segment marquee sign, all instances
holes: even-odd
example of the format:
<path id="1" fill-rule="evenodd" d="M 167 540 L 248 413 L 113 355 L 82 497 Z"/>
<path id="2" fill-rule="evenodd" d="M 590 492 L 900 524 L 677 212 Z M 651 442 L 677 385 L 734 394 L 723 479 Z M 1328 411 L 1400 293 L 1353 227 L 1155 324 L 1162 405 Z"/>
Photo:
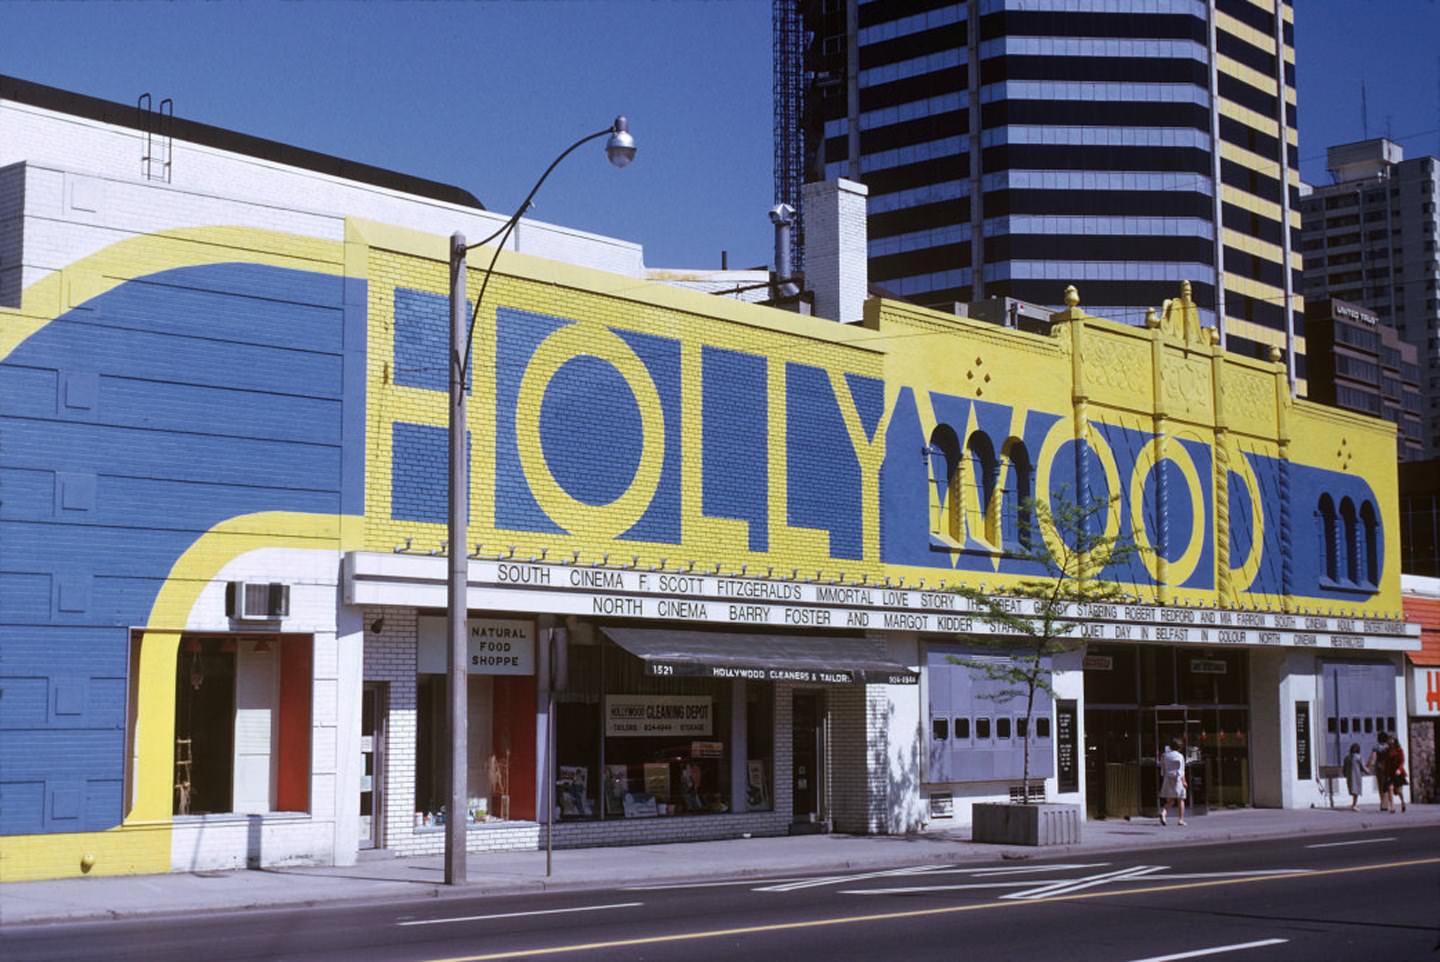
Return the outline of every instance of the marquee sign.
<path id="1" fill-rule="evenodd" d="M 948 591 L 877 585 L 846 585 L 565 565 L 471 560 L 468 605 L 472 609 L 726 625 L 957 634 L 996 634 L 1002 630 L 979 616 L 965 598 Z M 1402 651 L 1419 650 L 1418 627 L 1395 620 L 1127 604 L 1078 605 L 1072 616 L 1079 626 L 1071 637 L 1096 641 Z M 346 555 L 344 579 L 347 604 L 444 608 L 446 601 L 446 558 L 440 557 L 354 552 Z M 1031 600 L 1017 598 L 1007 601 L 1018 615 L 1034 611 Z"/>

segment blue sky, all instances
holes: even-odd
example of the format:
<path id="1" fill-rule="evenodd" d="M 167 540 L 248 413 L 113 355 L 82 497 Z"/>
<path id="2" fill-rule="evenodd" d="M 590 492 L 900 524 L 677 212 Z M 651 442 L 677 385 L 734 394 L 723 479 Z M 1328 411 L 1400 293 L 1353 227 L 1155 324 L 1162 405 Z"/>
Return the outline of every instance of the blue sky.
<path id="1" fill-rule="evenodd" d="M 597 145 L 565 161 L 538 198 L 536 217 L 643 243 L 650 266 L 718 267 L 721 249 L 729 249 L 731 266 L 763 265 L 771 256 L 772 151 L 770 3 L 759 0 L 668 2 L 277 3 L 256 0 L 246 3 L 0 3 L 0 72 L 126 103 L 145 91 L 175 100 L 177 115 L 464 186 L 494 210 L 511 212 L 554 155 L 582 134 L 607 125 L 617 111 L 628 113 L 641 150 L 636 163 L 622 172 L 608 167 Z M 1296 0 L 1301 169 L 1308 180 L 1325 182 L 1324 147 L 1362 137 L 1359 88 L 1365 77 L 1371 136 L 1391 130 L 1410 154 L 1440 152 L 1440 6 L 1430 0 Z"/>

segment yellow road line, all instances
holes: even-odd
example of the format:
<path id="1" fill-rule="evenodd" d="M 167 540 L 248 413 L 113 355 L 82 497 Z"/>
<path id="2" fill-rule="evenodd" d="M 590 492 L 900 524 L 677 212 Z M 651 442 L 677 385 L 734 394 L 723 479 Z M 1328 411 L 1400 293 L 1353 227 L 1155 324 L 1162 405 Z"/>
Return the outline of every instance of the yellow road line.
<path id="1" fill-rule="evenodd" d="M 428 962 L 483 962 L 688 941 L 869 922 L 899 920 L 1050 903 L 1185 890 L 1374 871 L 1440 863 L 1440 857 L 1433 857 L 1344 868 L 1302 871 L 1278 875 L 1205 881 L 1059 896 L 1032 900 L 996 902 L 778 923 L 693 932 L 507 951 L 430 960 Z"/>

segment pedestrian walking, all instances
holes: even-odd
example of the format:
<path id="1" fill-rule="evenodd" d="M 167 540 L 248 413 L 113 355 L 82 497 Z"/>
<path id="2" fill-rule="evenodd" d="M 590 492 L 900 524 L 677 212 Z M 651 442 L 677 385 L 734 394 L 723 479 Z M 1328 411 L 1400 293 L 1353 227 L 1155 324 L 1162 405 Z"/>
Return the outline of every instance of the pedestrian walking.
<path id="1" fill-rule="evenodd" d="M 1389 746 L 1389 738 L 1387 732 L 1381 731 L 1377 733 L 1377 741 L 1367 760 L 1367 769 L 1374 774 L 1380 801 L 1380 811 L 1385 812 L 1391 811 L 1391 792 L 1388 762 Z"/>
<path id="2" fill-rule="evenodd" d="M 1172 802 L 1178 805 L 1178 825 L 1182 826 L 1186 824 L 1184 819 L 1186 791 L 1185 760 L 1173 743 L 1167 743 L 1160 760 L 1162 779 L 1160 794 L 1160 824 L 1167 825 L 1167 809 Z"/>
<path id="3" fill-rule="evenodd" d="M 1398 800 L 1402 814 L 1406 811 L 1407 807 L 1404 797 L 1404 788 L 1408 783 L 1408 779 L 1405 769 L 1405 760 L 1404 751 L 1396 736 L 1392 735 L 1389 740 L 1389 750 L 1387 754 L 1391 789 L 1393 793 L 1393 799 L 1390 806 L 1390 812 L 1394 812 L 1394 801 Z"/>
<path id="4" fill-rule="evenodd" d="M 1365 763 L 1360 754 L 1361 750 L 1359 743 L 1352 743 L 1343 765 L 1348 790 L 1352 797 L 1352 803 L 1349 810 L 1358 811 L 1358 799 L 1363 790 L 1363 776 L 1365 772 Z"/>

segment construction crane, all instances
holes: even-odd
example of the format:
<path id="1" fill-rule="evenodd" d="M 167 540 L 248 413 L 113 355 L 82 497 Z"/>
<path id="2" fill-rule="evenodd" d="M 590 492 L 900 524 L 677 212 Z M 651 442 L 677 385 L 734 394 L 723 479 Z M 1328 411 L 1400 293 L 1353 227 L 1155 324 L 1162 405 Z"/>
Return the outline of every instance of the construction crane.
<path id="1" fill-rule="evenodd" d="M 804 83 L 805 26 L 800 0 L 772 0 L 774 129 L 774 172 L 776 204 L 787 204 L 795 210 L 793 233 L 793 269 L 798 272 L 804 269 L 804 215 L 801 196 L 805 170 L 804 115 Z"/>

